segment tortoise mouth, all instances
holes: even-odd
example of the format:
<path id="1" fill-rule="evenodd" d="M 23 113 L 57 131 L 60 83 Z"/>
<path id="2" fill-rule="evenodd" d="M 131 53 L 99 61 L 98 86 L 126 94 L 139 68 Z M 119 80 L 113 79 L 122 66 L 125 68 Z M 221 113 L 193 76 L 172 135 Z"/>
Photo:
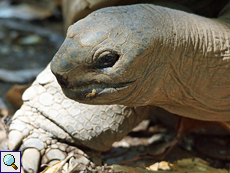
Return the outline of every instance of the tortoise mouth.
<path id="1" fill-rule="evenodd" d="M 68 98 L 76 100 L 91 100 L 97 97 L 97 96 L 101 96 L 105 94 L 110 94 L 118 92 L 130 86 L 128 85 L 134 82 L 124 82 L 126 83 L 111 84 L 99 83 L 101 84 L 96 83 L 85 85 L 71 86 L 65 87 L 67 86 L 62 86 L 62 89 L 64 93 Z"/>

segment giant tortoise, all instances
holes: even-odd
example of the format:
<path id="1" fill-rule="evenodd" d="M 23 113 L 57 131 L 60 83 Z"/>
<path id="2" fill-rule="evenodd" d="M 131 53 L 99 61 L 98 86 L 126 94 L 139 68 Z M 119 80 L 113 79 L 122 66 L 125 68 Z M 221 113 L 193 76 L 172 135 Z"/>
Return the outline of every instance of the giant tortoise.
<path id="1" fill-rule="evenodd" d="M 71 151 L 75 154 L 79 167 L 87 170 L 94 169 L 97 165 L 101 165 L 100 152 L 109 150 L 113 142 L 119 140 L 132 130 L 137 124 L 147 117 L 152 108 L 157 106 L 178 115 L 195 119 L 213 121 L 230 121 L 230 68 L 229 64 L 230 52 L 230 26 L 229 3 L 225 5 L 221 11 L 215 11 L 218 15 L 209 18 L 194 14 L 151 4 L 137 4 L 103 8 L 93 12 L 85 18 L 70 26 L 67 33 L 66 39 L 52 61 L 23 95 L 24 104 L 15 114 L 9 129 L 9 150 L 22 150 L 22 165 L 27 172 L 37 172 L 41 163 L 48 163 L 53 160 L 64 159 Z"/>

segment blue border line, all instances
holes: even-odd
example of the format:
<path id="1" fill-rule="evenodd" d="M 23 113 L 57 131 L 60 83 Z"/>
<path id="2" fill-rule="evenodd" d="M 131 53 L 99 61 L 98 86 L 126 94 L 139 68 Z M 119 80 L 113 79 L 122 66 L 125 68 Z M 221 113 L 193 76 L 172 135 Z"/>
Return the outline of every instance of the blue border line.
<path id="1" fill-rule="evenodd" d="M 21 151 L 0 151 L 0 155 L 1 157 L 1 153 L 7 152 L 8 153 L 12 153 L 13 155 L 13 152 L 17 152 L 15 153 L 19 152 L 20 154 L 20 165 L 18 166 L 17 164 L 19 171 L 20 172 L 16 171 L 18 172 L 16 173 L 21 173 Z M 4 161 L 0 161 L 0 173 L 15 173 L 17 172 L 1 172 L 1 166 L 3 162 Z"/>

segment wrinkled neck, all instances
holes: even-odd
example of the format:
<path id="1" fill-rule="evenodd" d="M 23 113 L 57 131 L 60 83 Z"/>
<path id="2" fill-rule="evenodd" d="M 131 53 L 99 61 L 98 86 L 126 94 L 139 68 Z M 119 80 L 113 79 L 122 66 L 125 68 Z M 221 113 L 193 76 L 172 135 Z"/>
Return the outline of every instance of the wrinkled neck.
<path id="1" fill-rule="evenodd" d="M 152 45 L 152 50 L 150 54 L 148 54 L 149 62 L 146 66 L 146 72 L 140 82 L 141 84 L 136 90 L 134 96 L 136 97 L 130 97 L 129 102 L 136 106 L 153 105 L 162 107 L 173 113 L 181 115 L 185 113 L 178 108 L 189 107 L 198 110 L 203 110 L 214 109 L 215 103 L 210 101 L 211 99 L 205 95 L 208 94 L 212 94 L 216 91 L 211 90 L 207 92 L 207 89 L 210 85 L 210 80 L 215 74 L 215 67 L 217 70 L 223 65 L 223 60 L 230 59 L 230 33 L 230 25 L 218 19 L 210 19 L 174 10 L 153 6 L 149 6 L 148 10 L 152 9 L 153 14 L 152 17 L 155 32 L 151 36 L 154 41 Z M 191 115 L 186 116 L 193 117 L 192 112 Z M 173 109 L 174 105 L 177 109 Z"/>
<path id="2" fill-rule="evenodd" d="M 207 120 L 213 120 L 217 117 L 211 117 L 219 112 L 219 117 L 229 114 L 229 98 L 226 97 L 230 91 L 230 88 L 227 81 L 229 72 L 230 46 L 230 25 L 222 20 L 216 19 L 210 19 L 177 11 L 170 12 L 169 10 L 173 26 L 167 27 L 171 29 L 171 37 L 167 40 L 168 34 L 163 35 L 162 43 L 164 48 L 162 50 L 166 53 L 161 53 L 165 64 L 161 70 L 165 72 L 160 74 L 161 78 L 158 77 L 161 82 L 157 89 L 160 91 L 156 93 L 156 88 L 152 89 L 152 95 L 158 95 L 158 97 L 152 98 L 150 104 L 160 106 L 173 113 L 193 118 L 194 118 L 196 114 L 198 119 Z"/>

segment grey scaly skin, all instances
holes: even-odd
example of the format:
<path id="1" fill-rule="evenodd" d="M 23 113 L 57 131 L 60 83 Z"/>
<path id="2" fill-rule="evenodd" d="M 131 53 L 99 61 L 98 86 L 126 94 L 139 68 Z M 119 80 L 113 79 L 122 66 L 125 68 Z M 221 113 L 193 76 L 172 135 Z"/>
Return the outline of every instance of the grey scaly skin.
<path id="1" fill-rule="evenodd" d="M 97 11 L 70 27 L 65 41 L 51 63 L 52 71 L 56 76 L 66 96 L 62 92 L 56 81 L 49 70 L 49 66 L 38 77 L 31 87 L 23 95 L 24 103 L 20 110 L 14 115 L 10 128 L 9 139 L 9 150 L 23 150 L 22 163 L 25 170 L 37 172 L 40 163 L 46 163 L 65 158 L 72 150 L 79 156 L 77 160 L 87 169 L 95 164 L 101 165 L 97 151 L 104 151 L 109 149 L 114 141 L 119 140 L 133 128 L 139 122 L 147 117 L 150 105 L 159 106 L 173 113 L 197 119 L 220 121 L 230 120 L 229 75 L 229 24 L 217 19 L 210 19 L 166 8 L 146 4 L 129 6 L 105 8 Z M 91 104 L 91 106 L 79 102 Z M 107 104 L 100 106 L 96 104 Z M 109 106 L 109 104 L 120 104 Z"/>
<path id="2" fill-rule="evenodd" d="M 149 109 L 145 107 L 131 108 L 121 105 L 104 105 L 98 106 L 82 104 L 69 99 L 63 94 L 60 87 L 50 69 L 50 65 L 48 65 L 46 69 L 40 74 L 30 88 L 25 91 L 22 97 L 24 103 L 20 109 L 14 114 L 9 130 L 9 140 L 8 144 L 9 150 L 18 150 L 22 151 L 22 165 L 25 170 L 31 172 L 37 172 L 39 168 L 40 164 L 55 163 L 53 161 L 62 160 L 70 153 L 74 151 L 78 158 L 76 161 L 85 166 L 84 169 L 88 169 L 96 165 L 101 165 L 101 161 L 99 155 L 100 151 L 106 151 L 110 149 L 113 142 L 121 139 L 136 126 L 139 122 L 147 117 Z M 86 152 L 84 152 L 78 147 L 87 147 Z"/>
<path id="3" fill-rule="evenodd" d="M 51 62 L 51 70 L 55 74 L 64 93 L 68 97 L 79 102 L 87 104 L 119 104 L 132 107 L 152 105 L 161 107 L 172 113 L 196 119 L 214 121 L 230 121 L 230 61 L 230 24 L 219 19 L 211 19 L 180 11 L 148 4 L 105 8 L 92 13 L 84 19 L 77 22 L 69 28 L 66 39 L 60 49 Z"/>

